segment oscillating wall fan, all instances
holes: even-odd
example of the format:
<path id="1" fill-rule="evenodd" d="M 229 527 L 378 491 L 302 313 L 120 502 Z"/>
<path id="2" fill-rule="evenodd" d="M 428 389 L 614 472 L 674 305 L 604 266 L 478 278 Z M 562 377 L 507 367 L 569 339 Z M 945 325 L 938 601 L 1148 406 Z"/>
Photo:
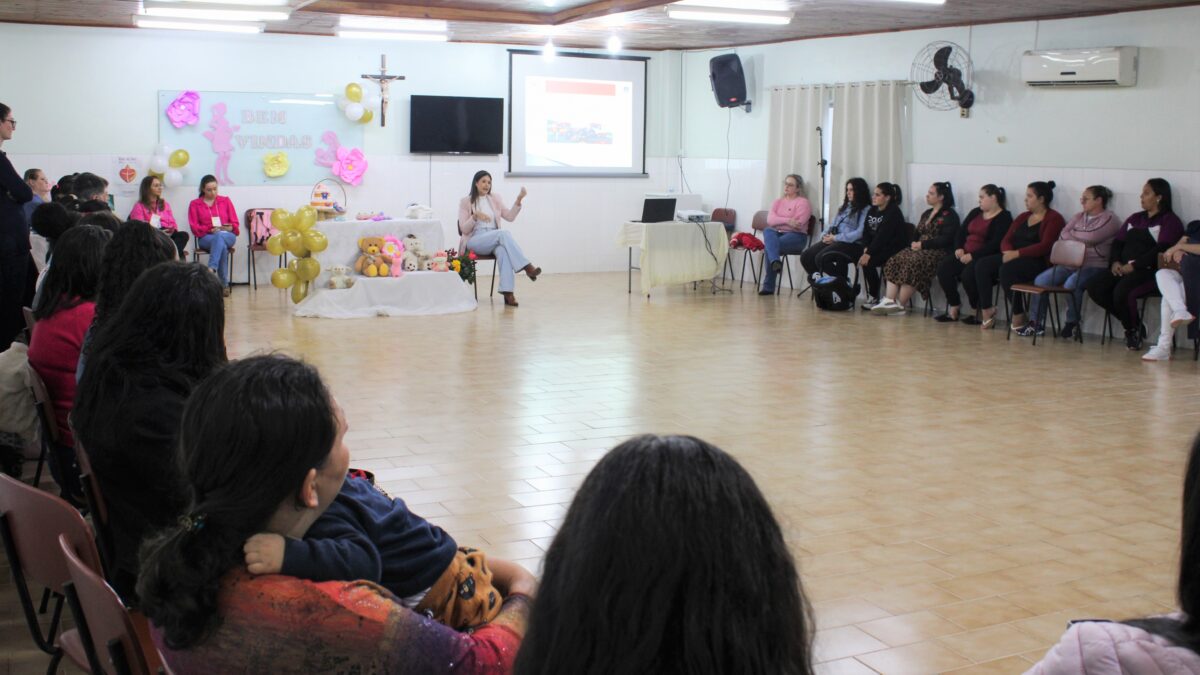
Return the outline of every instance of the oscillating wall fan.
<path id="1" fill-rule="evenodd" d="M 912 81 L 917 83 L 917 96 L 927 107 L 937 110 L 970 109 L 975 100 L 975 94 L 970 90 L 972 76 L 970 59 L 965 50 L 957 44 L 946 42 L 935 42 L 926 46 L 913 62 L 910 77 Z"/>

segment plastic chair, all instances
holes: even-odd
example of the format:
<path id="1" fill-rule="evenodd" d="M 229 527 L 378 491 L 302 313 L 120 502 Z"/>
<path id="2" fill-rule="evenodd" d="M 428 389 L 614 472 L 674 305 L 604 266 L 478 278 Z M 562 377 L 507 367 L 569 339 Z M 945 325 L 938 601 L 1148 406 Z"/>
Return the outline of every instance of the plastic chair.
<path id="1" fill-rule="evenodd" d="M 245 211 L 243 215 L 243 226 L 246 232 L 248 245 L 247 266 L 247 274 L 253 289 L 257 290 L 257 264 L 254 252 L 267 251 L 265 242 L 273 233 L 270 223 L 271 212 L 275 209 L 267 208 L 252 208 Z M 278 257 L 280 267 L 286 267 L 287 252 Z"/>
<path id="2" fill-rule="evenodd" d="M 724 226 L 727 237 L 731 237 L 736 230 L 736 210 L 727 208 L 717 208 L 712 212 L 711 220 L 715 222 L 721 222 Z M 722 270 L 722 283 L 724 283 L 726 271 L 728 271 L 731 281 L 734 276 L 734 271 L 731 259 L 727 254 L 725 264 Z"/>
<path id="3" fill-rule="evenodd" d="M 783 253 L 780 257 L 783 269 L 787 272 L 789 287 L 790 290 L 795 290 L 789 258 L 794 256 L 798 258 L 802 254 L 798 253 Z M 819 230 L 816 229 L 817 223 L 815 215 L 811 215 L 808 221 L 809 246 L 813 240 L 813 237 L 819 236 Z M 762 275 L 766 273 L 765 266 L 766 256 L 765 250 L 760 260 L 759 279 L 763 278 Z M 763 211 L 764 216 L 760 222 L 756 216 L 755 223 L 756 227 L 761 221 L 762 227 L 757 229 L 766 229 L 767 225 L 765 214 L 768 212 Z M 781 291 L 781 280 L 777 280 L 775 292 L 778 295 Z"/>
<path id="4" fill-rule="evenodd" d="M 199 245 L 199 237 L 192 231 L 193 246 L 192 257 L 193 262 L 199 262 L 200 256 L 204 255 L 211 256 L 210 251 L 201 249 Z M 236 248 L 232 246 L 227 249 L 227 253 L 229 257 L 230 283 L 232 286 L 232 272 L 233 256 Z M 191 229 L 189 225 L 189 230 Z"/>
<path id="5" fill-rule="evenodd" d="M 71 579 L 57 539 L 62 535 L 79 554 L 80 558 L 98 570 L 100 562 L 90 528 L 76 509 L 60 498 L 0 474 L 0 534 L 12 573 L 15 587 L 32 637 L 37 647 L 51 656 L 48 673 L 55 673 L 64 654 L 81 669 L 90 670 L 90 665 L 80 632 L 76 629 L 59 632 L 64 596 L 64 587 Z M 55 600 L 49 626 L 43 629 L 37 615 L 45 612 L 51 598 Z M 40 609 L 35 609 L 29 585 L 45 588 Z"/>
<path id="6" fill-rule="evenodd" d="M 45 383 L 31 364 L 26 364 L 27 375 L 39 422 L 41 441 L 41 451 L 31 485 L 37 487 L 40 483 L 43 467 L 48 462 L 52 464 L 52 473 L 64 478 L 69 467 L 59 466 L 59 455 L 55 448 L 62 447 L 58 426 L 50 397 Z M 71 496 L 67 494 L 66 486 L 59 485 L 70 502 Z"/>
<path id="7" fill-rule="evenodd" d="M 113 570 L 113 558 L 114 552 L 110 522 L 106 504 L 100 487 L 90 463 L 90 457 L 76 435 L 75 449 L 77 461 L 80 471 L 80 480 L 96 536 L 97 546 L 104 570 Z"/>
<path id="8" fill-rule="evenodd" d="M 126 609 L 118 595 L 97 572 L 80 557 L 78 550 L 65 535 L 60 535 L 57 540 L 70 577 L 64 590 L 93 674 L 128 675 L 147 675 L 163 669 L 161 656 L 149 637 L 148 624 L 143 615 Z"/>
<path id="9" fill-rule="evenodd" d="M 493 266 L 491 286 L 489 297 L 494 297 L 497 272 L 497 264 L 494 254 L 484 255 L 476 253 L 476 263 L 489 260 L 493 262 Z M 476 300 L 478 300 L 478 279 L 476 276 L 476 282 L 473 286 Z M 461 226 L 461 222 L 457 222 L 458 233 L 461 239 L 462 233 Z M 476 271 L 478 277 L 478 267 Z"/>
<path id="10" fill-rule="evenodd" d="M 740 278 L 739 283 L 739 288 L 744 287 L 744 279 L 748 260 L 750 263 L 750 269 L 756 288 L 759 284 L 759 277 L 757 269 L 755 265 L 751 260 L 752 251 L 747 248 L 744 252 Z M 760 240 L 759 233 L 767 227 L 767 221 L 768 211 L 757 211 L 752 218 L 752 229 L 751 233 Z M 765 249 L 759 251 L 765 258 Z"/>

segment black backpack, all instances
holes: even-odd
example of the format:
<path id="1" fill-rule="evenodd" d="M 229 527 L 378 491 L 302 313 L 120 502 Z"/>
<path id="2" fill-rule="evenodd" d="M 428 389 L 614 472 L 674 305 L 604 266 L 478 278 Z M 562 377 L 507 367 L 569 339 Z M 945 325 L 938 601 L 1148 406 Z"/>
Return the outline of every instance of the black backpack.
<path id="1" fill-rule="evenodd" d="M 860 291 L 859 285 L 851 286 L 846 278 L 841 276 L 825 276 L 817 279 L 812 285 L 815 303 L 820 309 L 830 311 L 845 311 L 853 309 L 856 298 Z"/>

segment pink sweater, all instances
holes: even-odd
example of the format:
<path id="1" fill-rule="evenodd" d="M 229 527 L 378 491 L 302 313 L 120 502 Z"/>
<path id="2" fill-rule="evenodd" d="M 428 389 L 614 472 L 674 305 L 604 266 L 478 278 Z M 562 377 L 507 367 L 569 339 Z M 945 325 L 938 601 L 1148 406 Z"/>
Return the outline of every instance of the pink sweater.
<path id="1" fill-rule="evenodd" d="M 1112 211 L 1105 210 L 1088 221 L 1082 211 L 1073 216 L 1060 235 L 1060 239 L 1078 241 L 1086 243 L 1084 263 L 1083 267 L 1107 268 L 1113 239 L 1122 227 L 1122 223 Z"/>
<path id="2" fill-rule="evenodd" d="M 160 216 L 160 228 L 169 232 L 177 232 L 178 226 L 174 217 L 169 203 L 164 200 L 160 200 L 157 205 L 159 210 L 153 211 L 141 202 L 136 203 L 129 216 L 129 220 L 137 220 L 150 223 L 152 216 L 156 214 Z"/>
<path id="3" fill-rule="evenodd" d="M 75 376 L 85 334 L 94 317 L 95 302 L 87 301 L 67 309 L 61 309 L 48 318 L 39 320 L 35 323 L 28 351 L 28 360 L 44 382 L 54 407 L 56 420 L 62 444 L 71 448 L 75 445 L 68 421 L 75 397 L 77 384 Z"/>
<path id="4" fill-rule="evenodd" d="M 219 217 L 222 226 L 231 226 L 233 234 L 237 235 L 240 233 L 238 216 L 230 199 L 219 194 L 211 207 L 205 203 L 203 198 L 194 199 L 189 205 L 188 214 L 189 226 L 194 236 L 198 239 L 212 233 L 212 217 Z"/>
<path id="5" fill-rule="evenodd" d="M 519 204 L 510 208 L 506 207 L 501 197 L 494 193 L 489 193 L 486 198 L 492 208 L 480 203 L 477 209 L 487 214 L 492 221 L 484 224 L 499 229 L 501 225 L 500 220 L 514 221 L 522 208 Z M 476 209 L 468 196 L 460 200 L 458 219 L 458 226 L 461 236 L 459 247 L 459 253 L 465 251 L 466 243 L 474 231 L 477 224 L 474 215 Z"/>
<path id="6" fill-rule="evenodd" d="M 768 225 L 778 232 L 793 232 L 808 233 L 808 222 L 812 214 L 810 202 L 805 197 L 799 197 L 794 199 L 780 198 L 774 201 L 768 215 Z M 795 228 L 789 224 L 789 220 L 794 218 L 801 224 Z"/>
<path id="7" fill-rule="evenodd" d="M 1027 671 L 1026 675 L 1200 675 L 1200 655 L 1188 648 L 1176 645 L 1166 639 L 1139 628 L 1120 623 L 1087 621 L 1074 624 L 1066 631 L 1057 645 L 1050 649 L 1040 662 Z"/>

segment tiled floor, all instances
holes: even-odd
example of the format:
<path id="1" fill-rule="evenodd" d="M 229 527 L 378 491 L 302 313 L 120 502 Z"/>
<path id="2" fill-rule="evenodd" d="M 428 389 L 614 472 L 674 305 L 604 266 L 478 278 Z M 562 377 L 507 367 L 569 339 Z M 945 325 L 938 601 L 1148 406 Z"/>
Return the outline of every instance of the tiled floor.
<path id="1" fill-rule="evenodd" d="M 464 542 L 536 569 L 578 484 L 599 456 L 632 433 L 689 433 L 706 438 L 736 455 L 754 475 L 772 503 L 796 554 L 818 623 L 816 652 L 820 673 L 1020 673 L 1053 643 L 1071 617 L 1123 618 L 1171 609 L 1181 473 L 1192 436 L 1200 425 L 1200 369 L 1183 349 L 1179 363 L 1144 364 L 1118 344 L 1006 341 L 1003 331 L 939 324 L 920 316 L 892 317 L 817 312 L 807 298 L 757 296 L 749 287 L 728 297 L 680 286 L 656 290 L 652 301 L 626 294 L 624 274 L 554 275 L 517 287 L 522 306 L 514 311 L 484 298 L 477 312 L 450 316 L 339 321 L 292 319 L 279 292 L 237 288 L 228 306 L 228 342 L 232 357 L 273 349 L 303 356 L 319 366 L 347 412 L 353 464 L 373 470 L 387 489 Z M 11 581 L 0 587 L 1 647 L 13 673 L 45 670 L 16 619 Z"/>

